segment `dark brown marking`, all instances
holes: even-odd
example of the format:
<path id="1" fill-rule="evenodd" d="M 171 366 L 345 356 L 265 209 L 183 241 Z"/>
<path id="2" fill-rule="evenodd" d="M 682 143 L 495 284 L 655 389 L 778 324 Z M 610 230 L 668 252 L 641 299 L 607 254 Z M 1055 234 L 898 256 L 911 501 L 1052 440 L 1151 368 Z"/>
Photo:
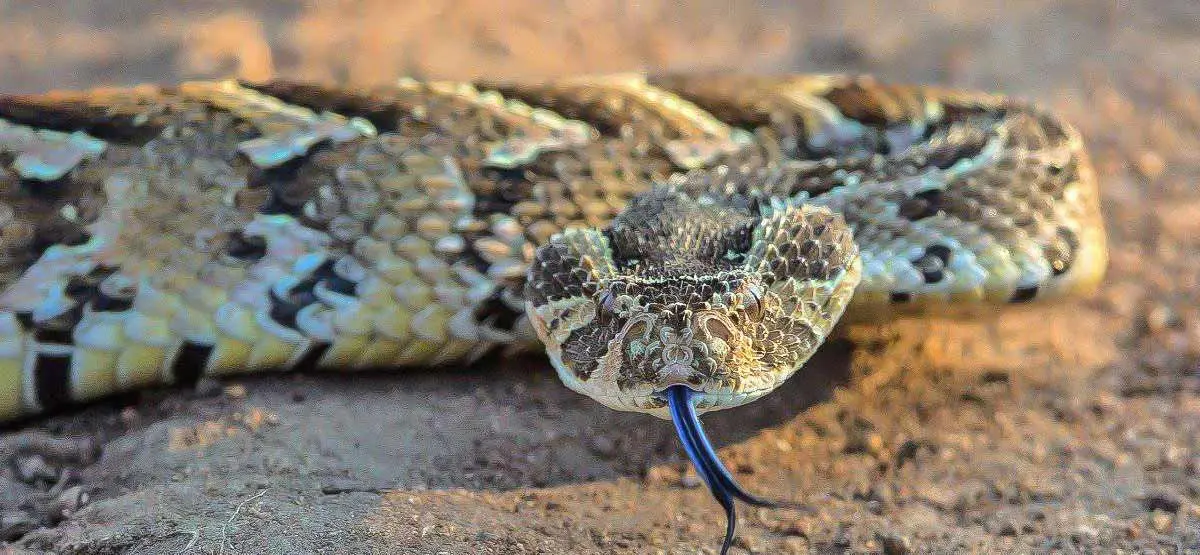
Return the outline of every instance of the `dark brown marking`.
<path id="1" fill-rule="evenodd" d="M 322 356 L 326 353 L 332 344 L 325 342 L 320 342 L 313 344 L 297 362 L 293 367 L 293 370 L 302 372 L 315 369 Z"/>
<path id="2" fill-rule="evenodd" d="M 35 377 L 35 392 L 39 403 L 45 410 L 52 410 L 66 405 L 71 402 L 70 389 L 70 369 L 72 357 L 70 353 L 56 353 L 40 352 L 36 354 L 34 371 Z"/>
<path id="3" fill-rule="evenodd" d="M 942 190 L 938 189 L 932 189 L 917 193 L 911 197 L 902 201 L 899 210 L 899 215 L 909 220 L 916 221 L 936 215 L 942 210 L 943 200 L 944 195 Z"/>
<path id="4" fill-rule="evenodd" d="M 240 82 L 242 86 L 279 99 L 287 103 L 304 107 L 318 112 L 327 111 L 350 117 L 360 117 L 372 123 L 379 132 L 383 133 L 397 130 L 403 121 L 411 119 L 411 111 L 397 101 L 396 95 L 381 91 L 351 91 L 318 85 L 281 80 L 262 83 Z"/>
<path id="5" fill-rule="evenodd" d="M 64 132 L 82 131 L 94 137 L 115 143 L 141 145 L 160 135 L 162 131 L 162 123 L 153 118 L 144 117 L 154 108 L 150 103 L 140 106 L 143 110 L 117 110 L 96 98 L 91 98 L 89 93 L 68 92 L 64 93 L 52 93 L 41 96 L 0 96 L 0 117 L 22 125 Z"/>
<path id="6" fill-rule="evenodd" d="M 226 245 L 226 251 L 228 255 L 239 260 L 250 262 L 256 261 L 265 256 L 267 248 L 266 240 L 262 237 L 258 236 L 249 236 L 245 235 L 240 231 L 235 231 L 229 235 L 228 241 Z"/>
<path id="7" fill-rule="evenodd" d="M 196 383 L 202 375 L 213 350 L 213 345 L 197 343 L 190 341 L 184 341 L 177 353 L 173 362 L 171 372 L 177 383 L 187 385 Z"/>
<path id="8" fill-rule="evenodd" d="M 1013 303 L 1021 303 L 1030 301 L 1034 299 L 1038 293 L 1039 287 L 1035 285 L 1033 286 L 1017 288 L 1010 300 Z"/>
<path id="9" fill-rule="evenodd" d="M 917 270 L 921 272 L 926 283 L 929 284 L 940 282 L 944 277 L 944 271 L 949 262 L 952 252 L 950 248 L 940 244 L 936 244 L 927 248 L 923 256 L 915 261 L 913 263 Z"/>

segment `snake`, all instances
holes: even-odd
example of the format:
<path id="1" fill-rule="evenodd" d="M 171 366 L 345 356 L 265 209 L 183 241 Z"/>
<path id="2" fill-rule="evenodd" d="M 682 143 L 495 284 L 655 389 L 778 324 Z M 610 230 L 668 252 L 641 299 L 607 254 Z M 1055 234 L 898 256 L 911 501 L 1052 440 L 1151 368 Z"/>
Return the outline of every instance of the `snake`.
<path id="1" fill-rule="evenodd" d="M 857 75 L 619 74 L 515 82 L 400 79 L 384 86 L 356 88 L 289 81 L 217 81 L 0 96 L 0 421 L 13 421 L 120 392 L 254 372 L 430 367 L 468 364 L 494 351 L 544 350 L 564 385 L 613 409 L 647 413 L 673 422 L 690 461 L 726 514 L 725 553 L 736 532 L 735 502 L 778 506 L 743 489 L 723 465 L 702 428 L 699 414 L 753 402 L 796 373 L 841 321 L 873 322 L 905 315 L 974 314 L 1096 290 L 1108 258 L 1096 179 L 1079 133 L 1052 112 L 1008 96 L 919 85 L 896 85 Z"/>

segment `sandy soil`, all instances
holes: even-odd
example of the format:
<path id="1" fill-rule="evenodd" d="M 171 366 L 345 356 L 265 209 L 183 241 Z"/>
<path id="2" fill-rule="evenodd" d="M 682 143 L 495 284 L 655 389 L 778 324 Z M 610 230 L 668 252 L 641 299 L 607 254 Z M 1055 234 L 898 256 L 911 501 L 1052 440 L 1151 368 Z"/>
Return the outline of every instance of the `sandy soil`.
<path id="1" fill-rule="evenodd" d="M 256 78 L 278 75 L 353 83 L 381 82 L 403 73 L 444 76 L 527 75 L 642 69 L 743 69 L 874 72 L 888 79 L 1001 90 L 1039 100 L 1067 114 L 1084 132 L 1099 171 L 1114 254 L 1110 276 L 1096 298 L 1009 312 L 979 321 L 902 321 L 845 330 L 800 375 L 763 401 L 705 418 L 723 456 L 748 488 L 802 499 L 816 511 L 746 510 L 735 551 L 742 553 L 919 552 L 1200 552 L 1200 192 L 1200 5 L 1190 0 L 1133 3 L 904 0 L 879 9 L 867 1 L 724 3 L 621 2 L 595 7 L 586 2 L 410 2 L 402 9 L 392 0 L 316 3 L 140 3 L 61 1 L 37 9 L 23 2 L 0 5 L 0 90 L 15 91 L 234 75 Z M 31 422 L 0 436 L 0 526 L 12 549 L 86 553 L 714 553 L 722 530 L 722 514 L 687 466 L 668 422 L 610 411 L 561 387 L 542 359 L 489 360 L 472 368 L 370 375 L 289 375 L 207 384 L 195 391 L 153 392 Z M 46 461 L 22 454 L 49 436 L 62 438 Z"/>

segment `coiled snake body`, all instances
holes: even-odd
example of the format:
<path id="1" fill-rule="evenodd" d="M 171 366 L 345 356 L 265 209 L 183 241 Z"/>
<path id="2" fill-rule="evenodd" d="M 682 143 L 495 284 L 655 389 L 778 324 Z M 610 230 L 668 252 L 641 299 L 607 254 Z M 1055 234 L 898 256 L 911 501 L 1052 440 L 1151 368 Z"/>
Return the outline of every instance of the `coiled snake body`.
<path id="1" fill-rule="evenodd" d="M 1000 96 L 879 83 L 864 77 L 611 76 L 565 79 L 533 84 L 417 82 L 359 91 L 292 83 L 201 83 L 0 99 L 0 421 L 123 390 L 261 370 L 378 368 L 463 363 L 499 347 L 543 344 L 565 384 L 615 409 L 642 411 L 673 419 L 694 463 L 732 519 L 732 498 L 760 502 L 737 487 L 707 444 L 695 413 L 749 402 L 775 388 L 806 361 L 842 315 L 868 320 L 896 313 L 969 309 L 1060 296 L 1094 288 L 1107 260 L 1095 181 L 1077 132 L 1047 112 Z"/>

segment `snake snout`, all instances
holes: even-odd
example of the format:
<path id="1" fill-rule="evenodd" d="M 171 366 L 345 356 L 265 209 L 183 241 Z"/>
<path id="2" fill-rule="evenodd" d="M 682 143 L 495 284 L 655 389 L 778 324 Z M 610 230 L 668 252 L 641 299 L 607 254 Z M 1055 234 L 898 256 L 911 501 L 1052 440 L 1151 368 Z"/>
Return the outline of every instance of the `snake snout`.
<path id="1" fill-rule="evenodd" d="M 679 363 L 665 364 L 660 370 L 658 377 L 658 383 L 664 388 L 674 385 L 692 386 L 695 382 L 696 371 L 691 365 Z"/>

